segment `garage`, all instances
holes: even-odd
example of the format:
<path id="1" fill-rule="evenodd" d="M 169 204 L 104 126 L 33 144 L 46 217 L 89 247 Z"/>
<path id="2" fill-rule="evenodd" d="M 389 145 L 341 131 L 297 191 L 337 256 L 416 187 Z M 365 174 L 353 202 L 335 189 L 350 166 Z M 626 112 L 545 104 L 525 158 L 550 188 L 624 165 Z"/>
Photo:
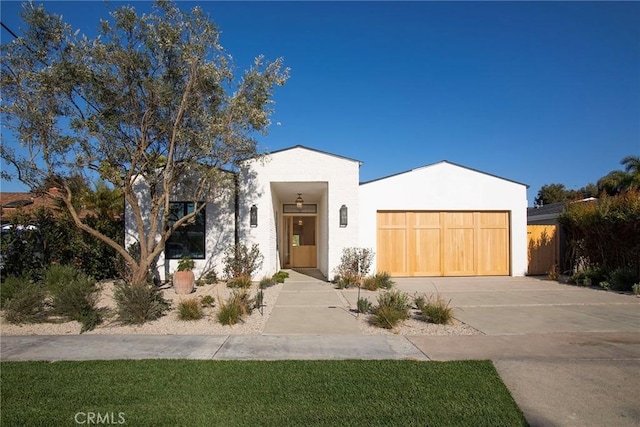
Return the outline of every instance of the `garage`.
<path id="1" fill-rule="evenodd" d="M 510 275 L 510 224 L 508 211 L 377 211 L 377 271 L 387 271 L 393 276 L 473 276 Z"/>

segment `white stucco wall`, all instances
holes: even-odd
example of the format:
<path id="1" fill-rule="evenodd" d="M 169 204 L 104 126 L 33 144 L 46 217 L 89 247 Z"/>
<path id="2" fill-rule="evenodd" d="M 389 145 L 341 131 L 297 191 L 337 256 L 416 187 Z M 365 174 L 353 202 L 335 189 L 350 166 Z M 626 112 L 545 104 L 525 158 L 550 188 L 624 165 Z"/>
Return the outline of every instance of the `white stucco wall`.
<path id="1" fill-rule="evenodd" d="M 219 276 L 222 271 L 222 260 L 225 249 L 234 243 L 234 208 L 235 202 L 233 185 L 226 185 L 233 181 L 230 179 L 211 195 L 212 200 L 207 203 L 205 225 L 205 259 L 194 259 L 195 266 L 194 273 L 197 278 L 213 268 Z M 146 234 L 149 234 L 150 220 L 150 198 L 149 187 L 142 179 L 138 179 L 134 187 L 135 193 L 139 201 Z M 125 202 L 125 244 L 127 248 L 139 240 L 135 220 L 135 216 L 129 204 Z M 176 272 L 179 260 L 165 260 L 163 251 L 159 256 L 156 267 L 160 280 L 166 280 L 167 276 Z M 192 200 L 184 191 L 176 189 L 171 196 L 170 201 L 175 202 L 184 202 Z M 160 234 L 156 232 L 156 241 L 160 241 Z"/>
<path id="2" fill-rule="evenodd" d="M 523 276 L 527 270 L 526 226 L 527 220 L 526 216 L 527 202 L 525 185 L 514 182 L 446 162 L 442 162 L 360 185 L 360 246 L 376 250 L 377 218 L 376 213 L 380 210 L 422 210 L 445 211 L 478 211 L 489 210 L 510 212 L 511 226 L 511 276 Z"/>
<path id="3" fill-rule="evenodd" d="M 248 245 L 257 243 L 264 257 L 262 269 L 254 275 L 254 279 L 277 272 L 280 268 L 275 229 L 281 230 L 282 224 L 276 224 L 276 211 L 280 222 L 282 217 L 282 204 L 295 203 L 295 193 L 302 192 L 306 203 L 318 204 L 317 231 L 318 268 L 330 279 L 333 275 L 333 270 L 338 264 L 344 247 L 357 246 L 358 240 L 359 162 L 354 160 L 316 151 L 304 147 L 298 146 L 293 148 L 273 153 L 253 161 L 247 162 L 241 173 L 240 214 L 240 240 Z M 339 209 L 344 204 L 349 208 L 349 225 L 344 228 L 339 227 Z M 258 209 L 258 227 L 249 228 L 249 209 L 254 203 Z M 313 184 L 315 189 L 325 188 L 312 196 L 304 192 L 305 184 Z M 279 193 L 288 193 L 289 201 L 280 197 Z M 277 182 L 277 188 L 272 184 Z"/>

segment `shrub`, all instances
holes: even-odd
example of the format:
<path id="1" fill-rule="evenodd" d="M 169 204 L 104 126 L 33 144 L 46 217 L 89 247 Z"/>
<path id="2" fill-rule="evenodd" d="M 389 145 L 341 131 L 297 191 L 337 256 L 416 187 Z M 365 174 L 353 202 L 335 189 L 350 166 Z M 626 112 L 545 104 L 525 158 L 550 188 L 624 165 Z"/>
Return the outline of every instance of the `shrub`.
<path id="1" fill-rule="evenodd" d="M 350 277 L 366 276 L 370 269 L 374 254 L 372 250 L 367 248 L 362 248 L 353 247 L 349 248 L 344 248 L 342 254 L 339 266 L 336 268 L 336 272 L 341 278 Z"/>
<path id="2" fill-rule="evenodd" d="M 198 320 L 203 317 L 203 313 L 202 306 L 196 298 L 191 298 L 180 301 L 178 305 L 178 318 L 185 321 Z"/>
<path id="3" fill-rule="evenodd" d="M 275 276 L 271 277 L 263 277 L 260 282 L 259 284 L 259 288 L 262 289 L 264 289 L 275 285 L 276 284 L 276 280 L 274 280 L 274 278 Z"/>
<path id="4" fill-rule="evenodd" d="M 376 274 L 373 276 L 366 277 L 363 281 L 362 285 L 364 289 L 374 291 L 380 289 L 391 289 L 395 283 L 391 280 L 391 276 L 386 272 L 382 272 Z"/>
<path id="5" fill-rule="evenodd" d="M 450 324 L 453 318 L 453 308 L 449 305 L 451 301 L 445 301 L 441 296 L 436 296 L 435 298 L 429 297 L 424 303 L 420 309 L 422 314 L 427 321 L 438 324 Z"/>
<path id="6" fill-rule="evenodd" d="M 170 303 L 164 299 L 161 293 L 155 286 L 149 285 L 135 285 L 122 281 L 118 281 L 114 288 L 114 298 L 116 302 L 119 321 L 125 324 L 142 324 L 147 321 L 154 320 L 162 316 L 170 307 Z"/>
<path id="7" fill-rule="evenodd" d="M 250 298 L 247 290 L 245 289 L 234 291 L 232 295 L 225 301 L 219 301 L 219 310 L 216 317 L 221 324 L 230 326 L 239 322 L 242 318 L 251 313 L 255 304 L 255 300 Z"/>
<path id="8" fill-rule="evenodd" d="M 349 288 L 357 285 L 357 279 L 355 276 L 349 275 L 344 275 L 340 276 L 341 275 L 334 277 L 334 280 L 336 284 L 336 288 L 341 289 Z"/>
<path id="9" fill-rule="evenodd" d="M 558 269 L 558 265 L 554 263 L 549 270 L 547 275 L 549 280 L 556 281 L 557 281 L 559 276 Z"/>
<path id="10" fill-rule="evenodd" d="M 417 309 L 421 311 L 422 311 L 423 307 L 426 305 L 427 301 L 424 295 L 415 295 L 414 298 L 414 304 Z"/>
<path id="11" fill-rule="evenodd" d="M 177 271 L 191 271 L 194 269 L 195 265 L 195 261 L 189 257 L 188 256 L 184 256 L 178 261 Z"/>
<path id="12" fill-rule="evenodd" d="M 206 284 L 216 284 L 218 281 L 217 274 L 214 269 L 212 269 L 208 271 L 202 276 L 202 281 L 203 279 Z"/>
<path id="13" fill-rule="evenodd" d="M 250 276 L 245 275 L 241 275 L 236 277 L 235 277 L 227 281 L 227 287 L 232 288 L 236 288 L 247 289 L 251 286 L 252 282 Z"/>
<path id="14" fill-rule="evenodd" d="M 261 289 L 257 292 L 256 297 L 254 303 L 254 308 L 259 309 L 263 306 L 264 298 L 264 294 L 262 289 Z"/>
<path id="15" fill-rule="evenodd" d="M 241 276 L 247 276 L 252 277 L 255 272 L 261 267 L 264 257 L 260 252 L 257 244 L 254 244 L 250 249 L 244 244 L 230 247 L 225 251 L 223 261 L 224 269 L 223 267 L 224 274 L 226 278 L 233 278 Z"/>
<path id="16" fill-rule="evenodd" d="M 214 307 L 215 303 L 215 302 L 214 298 L 210 295 L 206 295 L 202 297 L 201 302 L 202 306 L 205 307 Z"/>
<path id="17" fill-rule="evenodd" d="M 635 283 L 632 287 L 632 293 L 637 296 L 640 296 L 640 283 Z"/>
<path id="18" fill-rule="evenodd" d="M 29 278 L 22 276 L 18 277 L 14 276 L 7 276 L 4 280 L 0 286 L 0 307 L 4 308 L 8 302 L 8 301 L 12 299 L 16 292 L 20 290 L 24 286 L 30 283 Z"/>
<path id="19" fill-rule="evenodd" d="M 35 322 L 43 320 L 45 316 L 45 293 L 42 287 L 38 284 L 29 282 L 25 282 L 20 287 L 13 295 L 13 297 L 7 302 L 5 310 L 5 317 L 8 322 L 13 323 L 18 323 Z"/>
<path id="20" fill-rule="evenodd" d="M 372 304 L 368 299 L 364 298 L 359 298 L 357 302 L 357 309 L 359 313 L 367 313 L 371 312 L 372 308 Z"/>
<path id="21" fill-rule="evenodd" d="M 98 298 L 98 289 L 94 280 L 72 266 L 67 266 L 53 265 L 45 273 L 44 277 L 46 289 L 49 291 L 52 298 L 53 312 L 70 320 L 76 320 L 82 324 L 81 332 L 91 330 L 101 323 L 104 310 L 100 310 L 96 307 Z"/>
<path id="22" fill-rule="evenodd" d="M 615 269 L 608 275 L 607 280 L 610 284 L 612 290 L 619 291 L 631 291 L 633 284 L 637 282 L 640 278 L 637 273 L 633 268 L 625 267 L 620 267 Z"/>
<path id="23" fill-rule="evenodd" d="M 387 291 L 379 295 L 377 301 L 379 305 L 372 310 L 373 317 L 371 321 L 376 326 L 388 329 L 391 329 L 397 325 L 400 321 L 408 319 L 410 315 L 410 307 L 408 294 L 398 291 Z"/>
<path id="24" fill-rule="evenodd" d="M 585 286 L 597 285 L 606 279 L 606 275 L 604 270 L 600 268 L 596 267 L 591 267 L 574 273 L 567 282 Z"/>
<path id="25" fill-rule="evenodd" d="M 273 275 L 273 279 L 278 283 L 284 283 L 284 282 L 286 278 L 289 278 L 289 273 L 284 271 L 279 271 Z"/>

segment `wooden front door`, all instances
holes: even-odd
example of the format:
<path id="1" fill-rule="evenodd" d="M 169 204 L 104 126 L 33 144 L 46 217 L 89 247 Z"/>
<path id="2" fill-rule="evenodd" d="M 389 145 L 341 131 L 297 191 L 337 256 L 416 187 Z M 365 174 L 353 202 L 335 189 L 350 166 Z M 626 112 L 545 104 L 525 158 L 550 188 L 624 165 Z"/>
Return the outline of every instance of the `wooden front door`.
<path id="1" fill-rule="evenodd" d="M 283 264 L 285 268 L 317 268 L 317 247 L 316 243 L 317 237 L 316 216 L 284 216 L 283 219 Z"/>

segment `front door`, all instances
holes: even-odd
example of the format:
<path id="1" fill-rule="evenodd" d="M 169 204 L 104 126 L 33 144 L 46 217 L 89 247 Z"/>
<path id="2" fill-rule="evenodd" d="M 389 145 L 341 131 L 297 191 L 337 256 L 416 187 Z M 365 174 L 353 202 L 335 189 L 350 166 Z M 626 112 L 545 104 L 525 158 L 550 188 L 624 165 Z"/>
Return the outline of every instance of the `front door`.
<path id="1" fill-rule="evenodd" d="M 285 268 L 317 268 L 316 233 L 316 216 L 283 216 L 283 259 Z"/>

